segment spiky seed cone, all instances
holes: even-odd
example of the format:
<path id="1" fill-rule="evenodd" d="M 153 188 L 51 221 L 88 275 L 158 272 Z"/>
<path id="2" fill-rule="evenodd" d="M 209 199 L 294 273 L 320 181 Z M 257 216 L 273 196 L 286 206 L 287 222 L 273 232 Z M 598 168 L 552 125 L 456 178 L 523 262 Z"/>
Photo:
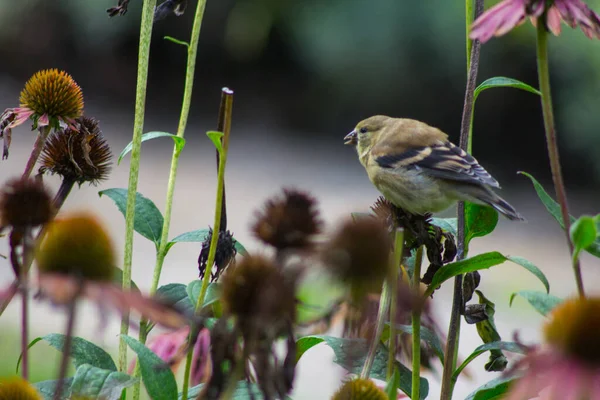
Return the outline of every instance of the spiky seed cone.
<path id="1" fill-rule="evenodd" d="M 332 275 L 360 292 L 376 291 L 381 289 L 382 282 L 388 276 L 390 265 L 391 239 L 389 234 L 381 221 L 374 218 L 363 218 L 356 221 L 349 220 L 341 224 L 331 239 L 324 245 L 321 255 L 323 263 L 329 270 Z"/>
<path id="2" fill-rule="evenodd" d="M 211 270 L 211 282 L 217 281 L 221 275 L 230 264 L 235 261 L 235 257 L 237 253 L 236 246 L 235 248 L 236 242 L 231 232 L 227 230 L 228 231 L 220 231 L 218 239 L 216 252 L 214 260 L 214 266 L 217 267 Z M 208 257 L 210 249 L 210 244 L 212 240 L 213 230 L 209 228 L 209 233 L 202 243 L 201 251 L 198 258 L 199 272 L 200 279 L 203 279 L 207 266 Z"/>
<path id="3" fill-rule="evenodd" d="M 256 221 L 253 225 L 252 229 L 256 237 L 277 249 L 294 248 L 304 248 L 310 245 L 310 238 L 321 231 L 322 223 L 315 208 L 316 201 L 305 193 L 286 189 L 282 198 L 275 198 L 267 201 L 262 212 L 258 212 Z"/>
<path id="4" fill-rule="evenodd" d="M 22 179 L 18 178 L 8 181 L 0 192 L 0 225 L 4 227 L 9 226 L 20 229 L 42 225 L 46 223 L 52 218 L 53 214 L 52 200 L 50 195 L 42 183 L 34 179 Z"/>
<path id="5" fill-rule="evenodd" d="M 68 73 L 54 69 L 50 69 L 37 72 L 26 82 L 25 86 L 20 95 L 20 100 L 21 106 L 32 110 L 37 116 L 48 115 L 49 118 L 66 119 L 73 119 L 81 116 L 83 111 L 83 95 L 80 87 Z"/>
<path id="6" fill-rule="evenodd" d="M 387 400 L 388 398 L 386 394 L 382 390 L 377 387 L 373 381 L 364 379 L 355 379 L 345 383 L 333 396 L 331 400 Z"/>
<path id="7" fill-rule="evenodd" d="M 238 318 L 242 326 L 242 330 L 260 327 L 264 329 L 272 329 L 276 337 L 282 331 L 286 323 L 295 321 L 296 305 L 294 289 L 294 283 L 285 278 L 281 270 L 265 257 L 247 255 L 234 268 L 229 270 L 223 278 L 222 301 L 226 312 Z"/>
<path id="8" fill-rule="evenodd" d="M 598 342 L 598 333 L 600 330 L 600 298 L 579 298 L 566 301 L 555 308 L 551 313 L 549 322 L 545 325 L 544 330 L 546 342 L 552 345 L 565 354 L 596 368 L 600 367 L 600 345 Z"/>
<path id="9" fill-rule="evenodd" d="M 55 220 L 47 227 L 46 236 L 37 251 L 36 257 L 38 268 L 41 274 L 50 273 L 63 274 L 95 281 L 111 281 L 114 275 L 115 257 L 113 246 L 105 229 L 94 216 L 87 213 L 74 213 Z"/>
<path id="10" fill-rule="evenodd" d="M 108 178 L 111 168 L 112 152 L 99 127 L 97 119 L 88 117 L 82 117 L 75 119 L 80 127 L 74 128 L 70 127 L 53 133 L 47 140 L 40 159 L 40 173 L 47 172 L 60 175 L 63 179 L 75 182 L 80 185 L 86 182 L 93 184 Z"/>
<path id="11" fill-rule="evenodd" d="M 12 377 L 14 378 L 0 379 L 0 400 L 41 400 L 42 398 L 35 388 L 28 382 L 18 377 Z"/>

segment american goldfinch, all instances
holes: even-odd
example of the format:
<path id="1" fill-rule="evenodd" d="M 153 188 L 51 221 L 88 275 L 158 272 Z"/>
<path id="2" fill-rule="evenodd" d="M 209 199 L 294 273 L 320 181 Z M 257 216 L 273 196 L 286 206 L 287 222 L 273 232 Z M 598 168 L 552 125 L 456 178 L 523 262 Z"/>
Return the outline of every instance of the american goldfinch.
<path id="1" fill-rule="evenodd" d="M 444 211 L 457 201 L 463 201 L 490 206 L 511 220 L 525 220 L 522 216 L 509 204 L 495 193 L 491 188 L 500 188 L 498 182 L 470 155 L 460 148 L 449 142 L 446 134 L 440 130 L 417 120 L 396 118 L 378 115 L 359 122 L 353 131 L 344 137 L 344 143 L 355 146 L 361 163 L 365 168 L 370 180 L 381 193 L 395 205 L 412 214 L 421 214 Z"/>

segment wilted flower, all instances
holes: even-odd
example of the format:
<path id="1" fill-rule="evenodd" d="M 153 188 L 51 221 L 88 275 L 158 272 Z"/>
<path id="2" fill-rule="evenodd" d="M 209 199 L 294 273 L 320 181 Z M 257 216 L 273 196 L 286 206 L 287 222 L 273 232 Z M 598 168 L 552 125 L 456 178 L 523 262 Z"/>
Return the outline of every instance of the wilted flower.
<path id="1" fill-rule="evenodd" d="M 0 379 L 0 400 L 41 400 L 42 398 L 35 388 L 27 381 L 19 377 L 14 377 L 12 378 L 4 378 Z"/>
<path id="2" fill-rule="evenodd" d="M 128 5 L 130 0 L 119 0 L 117 6 L 107 9 L 107 13 L 109 14 L 109 17 L 113 17 L 117 15 L 121 16 L 127 13 L 128 9 Z"/>
<path id="3" fill-rule="evenodd" d="M 315 208 L 316 202 L 312 197 L 300 191 L 285 189 L 282 198 L 275 198 L 267 201 L 262 212 L 257 212 L 257 219 L 252 228 L 255 236 L 278 250 L 289 249 L 301 249 L 310 246 L 313 235 L 320 233 L 322 224 L 318 216 L 318 212 Z"/>
<path id="4" fill-rule="evenodd" d="M 178 16 L 183 15 L 187 6 L 187 0 L 167 0 L 157 6 L 155 10 L 154 21 L 157 21 L 163 19 L 171 14 Z"/>
<path id="5" fill-rule="evenodd" d="M 10 226 L 18 230 L 22 230 L 26 228 L 33 228 L 47 223 L 53 217 L 53 210 L 51 196 L 41 181 L 33 179 L 22 179 L 18 178 L 7 182 L 0 192 L 0 226 L 5 227 Z"/>
<path id="6" fill-rule="evenodd" d="M 387 400 L 388 397 L 372 380 L 356 378 L 347 382 L 334 394 L 331 400 Z"/>
<path id="7" fill-rule="evenodd" d="M 217 281 L 226 268 L 235 261 L 235 258 L 237 251 L 235 246 L 237 242 L 233 237 L 233 234 L 229 230 L 225 231 L 220 231 L 214 260 L 214 265 L 216 268 L 211 269 L 211 282 Z M 208 234 L 202 243 L 201 251 L 198 258 L 199 270 L 199 275 L 200 279 L 203 279 L 206 271 L 211 242 L 212 240 L 213 230 L 210 228 Z"/>
<path id="8" fill-rule="evenodd" d="M 547 27 L 553 34 L 558 35 L 561 31 L 561 20 L 574 29 L 578 25 L 588 38 L 600 38 L 600 17 L 580 0 L 504 0 L 481 15 L 474 23 L 471 30 L 470 37 L 485 42 L 493 36 L 502 36 L 525 21 L 526 17 L 530 17 L 535 24 L 537 19 L 545 14 L 545 22 Z"/>
<path id="9" fill-rule="evenodd" d="M 600 298 L 580 298 L 566 301 L 555 308 L 544 330 L 546 346 L 530 350 L 521 364 L 525 366 L 525 375 L 515 384 L 507 398 L 509 400 L 522 400 L 536 398 L 541 400 L 564 399 L 583 399 L 596 400 L 600 399 L 600 348 L 597 334 L 600 329 Z"/>
<path id="10" fill-rule="evenodd" d="M 93 118 L 85 117 L 76 118 L 76 125 L 54 132 L 47 140 L 40 159 L 41 164 L 40 173 L 47 172 L 60 175 L 64 180 L 81 185 L 85 182 L 94 184 L 108 177 L 111 167 L 112 154 L 109 146 L 99 128 L 98 121 Z"/>

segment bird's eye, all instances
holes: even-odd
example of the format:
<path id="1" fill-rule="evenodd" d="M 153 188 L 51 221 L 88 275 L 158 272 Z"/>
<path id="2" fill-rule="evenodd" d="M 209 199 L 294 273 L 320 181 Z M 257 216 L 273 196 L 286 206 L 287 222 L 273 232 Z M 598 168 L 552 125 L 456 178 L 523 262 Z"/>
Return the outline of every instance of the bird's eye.
<path id="1" fill-rule="evenodd" d="M 365 133 L 369 130 L 365 127 L 361 127 L 363 128 L 360 128 L 359 132 L 364 134 Z"/>

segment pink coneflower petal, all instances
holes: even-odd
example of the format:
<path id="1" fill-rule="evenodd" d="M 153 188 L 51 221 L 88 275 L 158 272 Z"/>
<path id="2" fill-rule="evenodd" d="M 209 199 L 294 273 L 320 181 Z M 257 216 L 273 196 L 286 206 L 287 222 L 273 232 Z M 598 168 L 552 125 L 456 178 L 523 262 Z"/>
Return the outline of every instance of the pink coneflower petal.
<path id="1" fill-rule="evenodd" d="M 49 118 L 48 114 L 44 114 L 40 116 L 38 120 L 38 127 L 46 126 L 49 125 Z"/>
<path id="2" fill-rule="evenodd" d="M 578 24 L 588 38 L 600 38 L 600 17 L 585 4 L 579 0 L 555 0 L 555 5 L 564 21 L 574 29 Z"/>
<path id="3" fill-rule="evenodd" d="M 17 108 L 13 109 L 13 113 L 14 112 L 16 116 L 14 120 L 6 127 L 10 128 L 13 128 L 22 124 L 26 121 L 33 115 L 34 111 L 27 108 Z"/>
<path id="4" fill-rule="evenodd" d="M 547 26 L 550 31 L 557 37 L 561 32 L 561 17 L 560 13 L 556 7 L 551 7 L 547 13 Z"/>
<path id="5" fill-rule="evenodd" d="M 204 327 L 199 334 L 194 347 L 191 372 L 191 381 L 193 386 L 206 382 L 210 376 L 211 365 L 210 354 L 210 331 Z"/>
<path id="6" fill-rule="evenodd" d="M 189 333 L 189 327 L 185 327 L 174 332 L 165 333 L 155 336 L 147 342 L 147 347 L 151 350 L 165 362 L 171 365 L 171 370 L 175 373 L 185 353 L 184 352 Z M 136 359 L 134 358 L 131 363 L 129 369 L 129 373 L 131 374 L 135 365 Z"/>
<path id="7" fill-rule="evenodd" d="M 519 23 L 525 16 L 525 0 L 505 0 L 483 13 L 473 24 L 471 29 L 470 38 L 479 40 L 483 43 L 490 39 L 492 36 L 497 35 L 499 30 L 506 32 Z"/>

